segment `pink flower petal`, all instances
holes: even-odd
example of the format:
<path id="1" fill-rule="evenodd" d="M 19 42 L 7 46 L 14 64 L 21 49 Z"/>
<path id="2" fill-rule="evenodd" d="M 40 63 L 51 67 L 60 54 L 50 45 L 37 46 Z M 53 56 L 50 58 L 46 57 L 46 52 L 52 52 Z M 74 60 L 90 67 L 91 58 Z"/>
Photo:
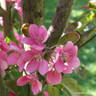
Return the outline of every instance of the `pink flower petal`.
<path id="1" fill-rule="evenodd" d="M 31 74 L 30 76 L 29 74 L 25 76 L 30 80 L 38 78 L 36 77 L 38 76 Z"/>
<path id="2" fill-rule="evenodd" d="M 2 68 L 1 70 L 3 78 L 5 76 L 5 72 Z"/>
<path id="3" fill-rule="evenodd" d="M 43 42 L 47 42 L 44 40 L 45 38 L 46 38 L 47 34 L 47 28 L 46 30 L 45 26 L 41 25 L 43 26 L 40 26 L 39 31 L 39 35 L 44 41 L 41 42 L 45 43 Z"/>
<path id="4" fill-rule="evenodd" d="M 16 96 L 13 92 L 9 91 L 10 96 Z"/>
<path id="5" fill-rule="evenodd" d="M 69 66 L 65 65 L 64 64 L 64 68 L 62 72 L 65 74 L 71 74 L 72 72 L 72 70 Z"/>
<path id="6" fill-rule="evenodd" d="M 71 50 L 70 52 L 69 50 L 69 57 L 71 57 L 72 58 L 77 56 L 78 47 L 76 46 L 74 46 Z"/>
<path id="7" fill-rule="evenodd" d="M 29 50 L 30 51 L 27 51 L 23 52 L 22 57 L 23 60 L 26 61 L 31 61 L 33 58 L 35 54 L 34 52 Z"/>
<path id="8" fill-rule="evenodd" d="M 58 59 L 56 63 L 55 62 L 55 67 L 56 69 L 59 73 L 63 71 L 64 67 L 64 63 L 62 59 Z"/>
<path id="9" fill-rule="evenodd" d="M 36 44 L 38 45 L 34 44 L 33 43 L 33 47 L 38 50 L 43 50 L 45 48 L 43 44 Z"/>
<path id="10" fill-rule="evenodd" d="M 62 79 L 62 77 L 61 73 L 59 73 L 55 70 L 56 71 L 51 71 L 47 72 L 47 80 L 50 81 L 48 82 L 53 84 L 51 85 L 56 85 L 60 83 Z"/>
<path id="11" fill-rule="evenodd" d="M 79 61 L 78 57 L 74 57 L 74 58 L 67 60 L 67 64 L 72 68 L 78 68 L 80 64 L 80 59 Z"/>
<path id="12" fill-rule="evenodd" d="M 47 61 L 43 59 L 43 60 L 39 62 L 39 71 L 41 75 L 43 75 L 47 73 L 48 71 L 48 62 Z"/>
<path id="13" fill-rule="evenodd" d="M 39 27 L 37 25 L 33 24 L 31 25 L 30 25 L 29 29 L 29 33 L 32 38 L 37 37 L 39 33 Z"/>
<path id="14" fill-rule="evenodd" d="M 4 36 L 2 32 L 0 30 L 0 40 L 4 40 Z"/>
<path id="15" fill-rule="evenodd" d="M 0 69 L 3 69 L 4 70 L 8 68 L 8 66 L 7 61 L 5 61 L 1 59 L 0 60 Z"/>
<path id="16" fill-rule="evenodd" d="M 17 64 L 17 62 L 19 58 L 19 54 L 15 52 L 13 52 L 8 56 L 8 60 L 7 58 L 8 62 L 8 64 L 11 65 Z"/>
<path id="17" fill-rule="evenodd" d="M 22 64 L 19 65 L 19 72 L 23 72 L 21 71 L 24 69 L 25 63 L 23 61 Z"/>
<path id="18" fill-rule="evenodd" d="M 67 52 L 71 50 L 74 46 L 72 42 L 70 41 L 68 41 L 66 45 L 63 49 L 64 52 L 68 51 Z"/>
<path id="19" fill-rule="evenodd" d="M 18 44 L 16 44 L 12 41 L 10 41 L 10 45 L 11 49 L 20 53 L 21 53 L 21 51 L 19 47 L 16 45 Z"/>
<path id="20" fill-rule="evenodd" d="M 14 34 L 17 41 L 19 41 L 19 34 L 18 33 L 14 31 Z"/>
<path id="21" fill-rule="evenodd" d="M 21 40 L 21 42 L 29 45 L 33 45 L 33 41 L 35 41 L 30 37 L 23 37 Z"/>
<path id="22" fill-rule="evenodd" d="M 26 70 L 28 72 L 33 72 L 37 70 L 38 66 L 38 61 L 36 60 L 34 60 L 29 63 L 28 64 Z"/>
<path id="23" fill-rule="evenodd" d="M 22 71 L 24 68 L 26 62 L 23 61 L 22 56 L 20 56 L 17 62 L 17 64 L 19 67 L 19 72 L 23 72 Z"/>
<path id="24" fill-rule="evenodd" d="M 17 85 L 20 86 L 26 85 L 28 82 L 28 80 L 26 76 L 24 76 L 20 77 L 17 81 Z"/>
<path id="25" fill-rule="evenodd" d="M 41 84 L 38 80 L 34 80 L 32 84 L 31 89 L 34 95 L 38 94 L 39 90 L 40 90 L 42 89 L 42 85 Z"/>
<path id="26" fill-rule="evenodd" d="M 1 45 L 0 43 L 2 51 L 8 52 L 10 49 L 10 48 L 6 42 L 5 41 L 1 41 Z"/>
<path id="27" fill-rule="evenodd" d="M 5 61 L 7 61 L 7 55 L 4 51 L 0 51 L 0 58 Z"/>
<path id="28" fill-rule="evenodd" d="M 45 96 L 49 96 L 48 93 L 48 91 L 45 91 L 43 92 Z"/>

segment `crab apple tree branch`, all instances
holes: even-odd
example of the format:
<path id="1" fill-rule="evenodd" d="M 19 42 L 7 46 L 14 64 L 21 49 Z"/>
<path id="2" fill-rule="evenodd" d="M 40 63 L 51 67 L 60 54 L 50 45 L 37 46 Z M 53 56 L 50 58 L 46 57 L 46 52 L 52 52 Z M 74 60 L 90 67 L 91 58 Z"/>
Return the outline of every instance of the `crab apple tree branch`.
<path id="1" fill-rule="evenodd" d="M 43 24 L 44 18 L 44 0 L 21 0 L 21 4 L 23 15 L 23 23 L 35 24 L 39 26 Z"/>
<path id="2" fill-rule="evenodd" d="M 76 0 L 59 0 L 56 11 L 54 18 L 53 18 L 51 26 L 50 26 L 48 31 L 49 37 L 46 43 L 46 45 L 50 47 L 56 44 L 58 40 L 64 31 L 67 25 L 70 15 L 75 4 Z"/>

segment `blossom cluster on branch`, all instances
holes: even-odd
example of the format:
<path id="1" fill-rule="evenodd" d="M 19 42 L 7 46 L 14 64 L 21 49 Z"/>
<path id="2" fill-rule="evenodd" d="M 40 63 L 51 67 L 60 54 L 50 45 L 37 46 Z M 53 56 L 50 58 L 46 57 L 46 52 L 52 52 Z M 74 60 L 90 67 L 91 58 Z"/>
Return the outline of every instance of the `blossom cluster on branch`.
<path id="1" fill-rule="evenodd" d="M 62 80 L 62 73 L 66 74 L 70 74 L 74 68 L 76 68 L 79 66 L 80 62 L 77 56 L 78 47 L 74 45 L 71 41 L 68 41 L 66 45 L 63 45 L 57 46 L 55 50 L 52 50 L 52 48 L 49 48 L 44 44 L 47 40 L 48 35 L 47 32 L 46 28 L 43 25 L 39 27 L 37 25 L 33 24 L 29 26 L 29 33 L 30 37 L 23 37 L 23 35 L 20 35 L 20 36 L 15 32 L 14 32 L 16 39 L 17 40 L 19 44 L 18 45 L 12 41 L 10 41 L 10 46 L 4 41 L 4 37 L 0 31 L 0 68 L 2 72 L 3 78 L 5 75 L 5 70 L 9 67 L 7 66 L 14 65 L 18 65 L 19 69 L 19 72 L 26 71 L 26 75 L 21 77 L 17 80 L 17 85 L 20 86 L 26 85 L 27 83 L 31 85 L 31 89 L 34 95 L 38 94 L 38 92 L 42 90 L 42 84 L 40 80 L 39 82 L 39 76 L 38 78 L 37 72 L 39 72 L 43 77 L 43 75 L 46 77 L 47 81 L 46 87 L 47 86 L 51 83 L 52 85 L 56 85 L 60 83 Z M 30 46 L 30 50 L 25 50 L 23 46 L 23 44 L 31 45 Z M 46 60 L 45 58 L 45 54 L 48 54 L 50 58 L 50 60 Z M 7 56 L 8 51 L 11 51 L 9 50 L 14 50 L 9 54 Z M 47 92 L 45 90 L 44 94 L 47 96 L 48 96 Z"/>

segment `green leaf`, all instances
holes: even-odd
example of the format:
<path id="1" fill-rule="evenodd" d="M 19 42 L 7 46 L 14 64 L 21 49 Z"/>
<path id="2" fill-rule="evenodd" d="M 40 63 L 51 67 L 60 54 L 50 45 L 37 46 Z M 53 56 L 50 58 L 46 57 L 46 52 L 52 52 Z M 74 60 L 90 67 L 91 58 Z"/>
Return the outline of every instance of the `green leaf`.
<path id="1" fill-rule="evenodd" d="M 64 33 L 66 33 L 75 32 L 73 31 L 77 28 L 78 24 L 79 23 L 76 22 L 69 24 L 66 29 Z"/>
<path id="2" fill-rule="evenodd" d="M 57 44 L 64 45 L 69 41 L 72 41 L 74 43 L 78 41 L 80 37 L 80 35 L 79 34 L 75 32 L 70 32 L 72 33 L 69 33 L 60 38 Z"/>
<path id="3" fill-rule="evenodd" d="M 19 72 L 18 66 L 11 65 L 9 68 L 10 72 L 11 78 L 16 79 L 20 78 L 22 76 L 23 72 Z"/>
<path id="4" fill-rule="evenodd" d="M 49 96 L 60 96 L 59 93 L 59 89 L 55 87 L 54 87 L 51 85 L 49 85 L 48 88 L 48 92 Z"/>
<path id="5" fill-rule="evenodd" d="M 65 78 L 67 79 L 63 79 L 61 83 L 62 84 L 63 84 L 65 88 L 69 91 L 72 96 L 83 96 L 82 93 L 81 89 L 79 85 L 76 80 L 75 80 L 71 78 Z"/>
<path id="6" fill-rule="evenodd" d="M 56 85 L 54 86 L 60 89 L 61 89 L 65 87 L 61 84 Z"/>
<path id="7" fill-rule="evenodd" d="M 74 70 L 77 75 L 78 76 L 82 79 L 85 80 L 88 74 L 88 71 L 87 70 L 82 68 L 83 67 L 78 67 L 78 68 Z"/>

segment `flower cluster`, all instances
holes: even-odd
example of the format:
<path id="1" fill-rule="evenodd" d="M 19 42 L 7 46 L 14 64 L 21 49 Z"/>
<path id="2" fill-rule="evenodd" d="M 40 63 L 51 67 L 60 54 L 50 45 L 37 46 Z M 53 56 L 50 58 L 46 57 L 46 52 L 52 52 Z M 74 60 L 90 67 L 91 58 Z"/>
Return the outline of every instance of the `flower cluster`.
<path id="1" fill-rule="evenodd" d="M 50 82 L 52 85 L 56 85 L 59 84 L 62 80 L 62 74 L 60 73 L 68 74 L 72 73 L 72 69 L 76 68 L 79 66 L 80 62 L 77 56 L 78 47 L 74 45 L 71 41 L 68 41 L 66 45 L 65 46 L 63 45 L 57 46 L 55 50 L 54 51 L 49 48 L 45 48 L 47 47 L 43 44 L 46 42 L 48 36 L 46 28 L 43 26 L 38 27 L 37 25 L 33 24 L 29 26 L 29 33 L 30 37 L 23 37 L 22 35 L 20 36 L 15 32 L 14 32 L 16 39 L 19 43 L 18 45 L 16 44 L 12 41 L 10 41 L 10 48 L 4 40 L 4 36 L 0 33 L 0 50 L 1 48 L 0 55 L 0 67 L 3 74 L 4 74 L 4 70 L 8 68 L 8 65 L 18 65 L 19 67 L 19 72 L 22 72 L 24 68 L 24 71 L 26 71 L 26 75 L 21 77 L 17 80 L 17 85 L 20 86 L 26 85 L 27 83 L 31 85 L 31 89 L 34 95 L 35 95 L 40 91 L 42 90 L 42 85 L 38 78 L 37 74 L 37 70 L 43 77 L 44 74 L 47 78 L 48 84 L 47 84 L 48 86 Z M 25 51 L 24 47 L 23 49 L 22 43 L 29 45 L 30 45 L 30 49 L 29 49 Z M 45 61 L 45 54 L 48 54 L 50 58 L 49 63 L 46 59 Z M 8 59 L 7 57 L 7 53 L 9 50 L 13 50 L 13 52 L 9 54 Z M 45 96 L 48 96 L 48 92 L 46 91 L 44 92 Z"/>
<path id="2" fill-rule="evenodd" d="M 8 67 L 7 57 L 7 53 L 10 49 L 10 48 L 4 40 L 4 37 L 2 33 L 0 31 L 0 69 L 4 78 L 5 74 L 5 71 Z"/>

